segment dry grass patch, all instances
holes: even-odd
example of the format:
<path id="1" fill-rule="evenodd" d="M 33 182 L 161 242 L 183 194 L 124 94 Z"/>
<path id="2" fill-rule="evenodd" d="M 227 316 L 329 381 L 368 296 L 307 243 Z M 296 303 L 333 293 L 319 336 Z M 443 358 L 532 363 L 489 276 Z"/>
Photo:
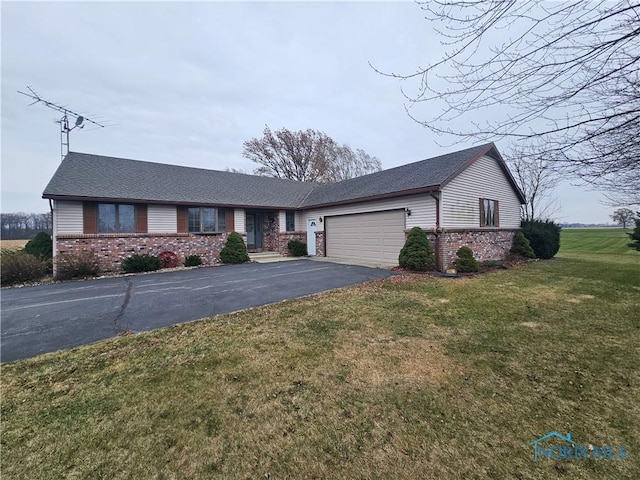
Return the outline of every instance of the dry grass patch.
<path id="1" fill-rule="evenodd" d="M 439 338 L 400 338 L 390 335 L 379 336 L 353 335 L 344 340 L 334 354 L 337 362 L 351 372 L 350 377 L 353 382 L 361 383 L 364 387 L 399 386 L 412 388 L 438 384 L 460 368 L 445 354 L 442 340 L 451 334 L 447 329 L 431 326 L 440 333 Z"/>
<path id="2" fill-rule="evenodd" d="M 0 249 L 6 249 L 15 250 L 24 248 L 25 246 L 29 240 L 14 240 L 0 239 Z"/>

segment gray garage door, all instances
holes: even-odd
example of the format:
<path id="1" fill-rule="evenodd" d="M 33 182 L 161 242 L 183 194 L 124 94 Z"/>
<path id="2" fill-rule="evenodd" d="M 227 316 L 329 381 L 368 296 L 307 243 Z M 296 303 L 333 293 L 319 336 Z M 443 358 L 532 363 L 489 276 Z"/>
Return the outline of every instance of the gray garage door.
<path id="1" fill-rule="evenodd" d="M 379 212 L 325 217 L 326 255 L 335 257 L 350 258 L 381 263 L 387 265 L 397 265 L 399 252 L 404 244 L 405 215 L 404 210 L 395 210 Z"/>

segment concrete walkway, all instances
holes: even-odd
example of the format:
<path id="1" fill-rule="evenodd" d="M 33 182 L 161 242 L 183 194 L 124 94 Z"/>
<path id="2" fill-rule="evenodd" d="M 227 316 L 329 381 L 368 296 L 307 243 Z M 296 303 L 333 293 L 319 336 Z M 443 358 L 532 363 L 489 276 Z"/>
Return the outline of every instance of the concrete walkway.
<path id="1" fill-rule="evenodd" d="M 366 267 L 373 268 L 385 269 L 389 270 L 397 266 L 397 264 L 389 264 L 381 262 L 367 261 L 363 260 L 359 260 L 351 258 L 331 257 L 312 256 L 307 258 L 311 260 L 321 262 L 327 262 L 346 265 L 353 265 Z"/>

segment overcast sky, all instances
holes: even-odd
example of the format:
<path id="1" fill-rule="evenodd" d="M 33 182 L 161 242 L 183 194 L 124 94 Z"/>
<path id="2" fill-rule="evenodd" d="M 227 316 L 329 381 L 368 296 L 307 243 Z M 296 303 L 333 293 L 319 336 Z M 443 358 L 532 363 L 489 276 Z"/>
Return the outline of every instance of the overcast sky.
<path id="1" fill-rule="evenodd" d="M 422 16 L 419 6 L 411 2 L 269 3 L 178 2 L 54 3 L 1 2 L 0 7 L 2 35 L 2 212 L 46 212 L 49 208 L 41 193 L 60 162 L 59 113 L 40 104 L 28 107 L 29 99 L 17 93 L 31 86 L 43 97 L 109 126 L 97 129 L 91 124 L 71 132 L 71 151 L 222 170 L 228 167 L 252 171 L 255 165 L 242 157 L 242 142 L 261 135 L 266 123 L 274 130 L 284 127 L 293 130 L 312 128 L 326 132 L 331 138 L 378 157 L 385 169 L 471 146 L 475 142 L 453 145 L 453 140 L 435 136 L 406 116 L 401 88 L 416 87 L 375 73 L 368 62 L 387 72 L 407 73 L 439 56 L 439 38 Z M 607 223 L 613 208 L 601 205 L 602 194 L 564 184 L 557 194 L 562 207 L 556 219 L 564 222 Z M 496 142 L 499 150 L 506 151 L 508 144 Z"/>

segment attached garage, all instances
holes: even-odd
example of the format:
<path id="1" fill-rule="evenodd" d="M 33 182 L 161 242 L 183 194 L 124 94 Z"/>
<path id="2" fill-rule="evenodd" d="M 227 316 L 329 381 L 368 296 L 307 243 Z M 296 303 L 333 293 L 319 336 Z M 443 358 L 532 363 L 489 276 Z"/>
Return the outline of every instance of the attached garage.
<path id="1" fill-rule="evenodd" d="M 405 214 L 404 209 L 395 210 L 324 217 L 326 252 L 327 257 L 340 257 L 380 263 L 387 265 L 397 265 L 400 249 L 404 246 Z"/>

